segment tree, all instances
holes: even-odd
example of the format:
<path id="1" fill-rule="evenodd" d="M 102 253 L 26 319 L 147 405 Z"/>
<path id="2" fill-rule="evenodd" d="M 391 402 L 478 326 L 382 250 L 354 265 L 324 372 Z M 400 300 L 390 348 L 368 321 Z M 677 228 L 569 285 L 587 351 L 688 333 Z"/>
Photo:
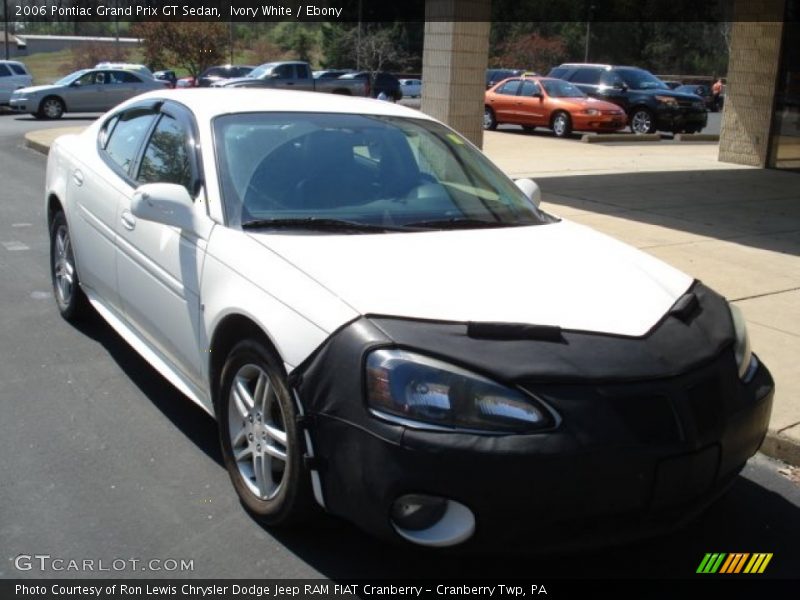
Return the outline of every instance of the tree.
<path id="1" fill-rule="evenodd" d="M 142 22 L 135 25 L 131 32 L 136 36 L 142 38 L 146 63 L 153 69 L 169 66 L 177 66 L 185 69 L 192 77 L 197 78 L 207 67 L 222 62 L 227 55 L 228 45 L 228 29 L 225 24 L 214 22 Z"/>
<path id="2" fill-rule="evenodd" d="M 546 74 L 552 67 L 561 63 L 568 58 L 567 46 L 564 40 L 557 36 L 547 37 L 535 33 L 524 35 L 514 38 L 502 46 L 502 53 L 491 61 L 496 64 L 511 67 L 520 67 Z"/>

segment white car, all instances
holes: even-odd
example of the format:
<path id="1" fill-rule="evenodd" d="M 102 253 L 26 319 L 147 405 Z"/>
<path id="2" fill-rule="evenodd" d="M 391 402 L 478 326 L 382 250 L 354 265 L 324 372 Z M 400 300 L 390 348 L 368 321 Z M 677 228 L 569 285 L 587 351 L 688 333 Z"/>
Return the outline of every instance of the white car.
<path id="1" fill-rule="evenodd" d="M 13 92 L 19 89 L 31 86 L 33 81 L 32 77 L 23 63 L 16 61 L 12 61 L 0 60 L 0 105 L 8 104 L 11 96 Z"/>
<path id="2" fill-rule="evenodd" d="M 565 544 L 590 534 L 602 542 L 650 533 L 694 514 L 724 490 L 759 446 L 767 427 L 773 395 L 771 375 L 751 352 L 742 316 L 709 288 L 656 259 L 587 228 L 547 214 L 538 207 L 539 189 L 529 180 L 513 182 L 459 134 L 416 110 L 374 100 L 260 89 L 193 89 L 147 93 L 116 107 L 78 135 L 59 137 L 49 154 L 46 178 L 46 211 L 51 239 L 51 271 L 58 309 L 68 321 L 88 315 L 91 306 L 162 375 L 182 393 L 218 419 L 222 452 L 234 486 L 246 508 L 266 524 L 291 523 L 319 506 L 379 536 L 435 547 L 509 540 L 519 535 L 540 547 Z"/>
<path id="3" fill-rule="evenodd" d="M 400 79 L 399 81 L 403 97 L 417 97 L 421 96 L 422 86 L 421 80 L 417 79 Z"/>

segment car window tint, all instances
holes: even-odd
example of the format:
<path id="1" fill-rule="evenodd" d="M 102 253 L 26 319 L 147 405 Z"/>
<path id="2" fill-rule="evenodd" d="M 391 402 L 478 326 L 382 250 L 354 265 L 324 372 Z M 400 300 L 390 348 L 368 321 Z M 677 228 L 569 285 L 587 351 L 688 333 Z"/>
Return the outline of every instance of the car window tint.
<path id="1" fill-rule="evenodd" d="M 225 69 L 217 67 L 215 67 L 207 70 L 202 76 L 205 77 L 217 77 L 221 76 L 225 77 L 229 76 Z"/>
<path id="2" fill-rule="evenodd" d="M 8 67 L 4 64 L 0 64 L 0 77 L 4 77 L 12 75 Z"/>
<path id="3" fill-rule="evenodd" d="M 299 78 L 310 78 L 310 74 L 307 65 L 296 65 L 297 75 L 295 75 Z"/>
<path id="4" fill-rule="evenodd" d="M 549 77 L 558 78 L 562 78 L 567 74 L 568 70 L 568 69 L 562 67 L 558 67 L 551 70 L 549 74 Z"/>
<path id="5" fill-rule="evenodd" d="M 294 78 L 294 69 L 293 65 L 289 64 L 281 64 L 274 68 L 273 74 L 277 74 L 278 78 L 285 79 Z"/>
<path id="6" fill-rule="evenodd" d="M 109 158 L 127 172 L 134 161 L 142 142 L 156 116 L 152 111 L 132 110 L 123 114 L 111 133 L 106 148 L 106 152 Z"/>
<path id="7" fill-rule="evenodd" d="M 169 115 L 163 115 L 154 130 L 145 150 L 141 163 L 137 180 L 143 183 L 172 183 L 182 185 L 189 189 L 191 185 L 191 171 L 187 146 L 187 132 L 180 123 Z"/>
<path id="8" fill-rule="evenodd" d="M 98 137 L 98 141 L 101 148 L 105 149 L 109 140 L 110 135 L 119 119 L 119 115 L 115 115 L 115 116 L 108 120 L 102 128 Z"/>
<path id="9" fill-rule="evenodd" d="M 618 85 L 622 83 L 622 79 L 615 72 L 611 71 L 604 71 L 601 75 L 600 80 L 600 84 L 613 87 L 614 85 Z"/>
<path id="10" fill-rule="evenodd" d="M 111 83 L 141 83 L 141 79 L 134 74 L 129 72 L 123 71 L 114 71 L 111 75 Z"/>
<path id="11" fill-rule="evenodd" d="M 533 94 L 540 92 L 538 84 L 533 81 L 527 80 L 522 82 L 520 96 L 533 96 Z"/>
<path id="12" fill-rule="evenodd" d="M 509 95 L 516 95 L 520 87 L 520 80 L 511 80 L 502 85 L 497 91 L 498 94 Z"/>
<path id="13" fill-rule="evenodd" d="M 571 81 L 575 83 L 592 84 L 596 84 L 599 82 L 602 71 L 598 68 L 579 68 L 572 77 Z"/>
<path id="14" fill-rule="evenodd" d="M 95 83 L 95 78 L 96 72 L 91 71 L 86 73 L 78 78 L 75 82 L 78 85 L 84 86 L 87 85 L 91 85 Z"/>
<path id="15" fill-rule="evenodd" d="M 7 66 L 9 66 L 13 72 L 19 75 L 26 75 L 28 74 L 25 69 L 21 65 L 13 63 L 11 63 Z"/>

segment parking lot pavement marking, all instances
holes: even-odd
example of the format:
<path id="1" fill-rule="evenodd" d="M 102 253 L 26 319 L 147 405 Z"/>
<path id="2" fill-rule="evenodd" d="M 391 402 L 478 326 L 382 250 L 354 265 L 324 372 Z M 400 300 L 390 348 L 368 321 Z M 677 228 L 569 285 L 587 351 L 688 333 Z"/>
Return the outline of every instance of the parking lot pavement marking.
<path id="1" fill-rule="evenodd" d="M 5 249 L 10 252 L 17 251 L 25 251 L 31 248 L 27 245 L 18 241 L 9 241 L 7 242 L 0 242 Z"/>
<path id="2" fill-rule="evenodd" d="M 16 223 L 12 224 L 12 228 L 20 228 L 31 227 L 32 225 L 31 223 L 27 223 L 23 222 L 21 223 Z"/>

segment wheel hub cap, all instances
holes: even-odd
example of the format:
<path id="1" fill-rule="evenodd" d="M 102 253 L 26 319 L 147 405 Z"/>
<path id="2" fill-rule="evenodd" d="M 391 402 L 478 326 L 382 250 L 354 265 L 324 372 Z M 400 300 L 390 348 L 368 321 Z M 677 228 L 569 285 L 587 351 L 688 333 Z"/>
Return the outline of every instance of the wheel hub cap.
<path id="1" fill-rule="evenodd" d="M 71 248 L 70 238 L 66 227 L 62 226 L 58 230 L 56 234 L 53 270 L 54 271 L 55 289 L 58 301 L 60 305 L 64 306 L 68 305 L 72 297 L 74 277 L 74 267 Z"/>

